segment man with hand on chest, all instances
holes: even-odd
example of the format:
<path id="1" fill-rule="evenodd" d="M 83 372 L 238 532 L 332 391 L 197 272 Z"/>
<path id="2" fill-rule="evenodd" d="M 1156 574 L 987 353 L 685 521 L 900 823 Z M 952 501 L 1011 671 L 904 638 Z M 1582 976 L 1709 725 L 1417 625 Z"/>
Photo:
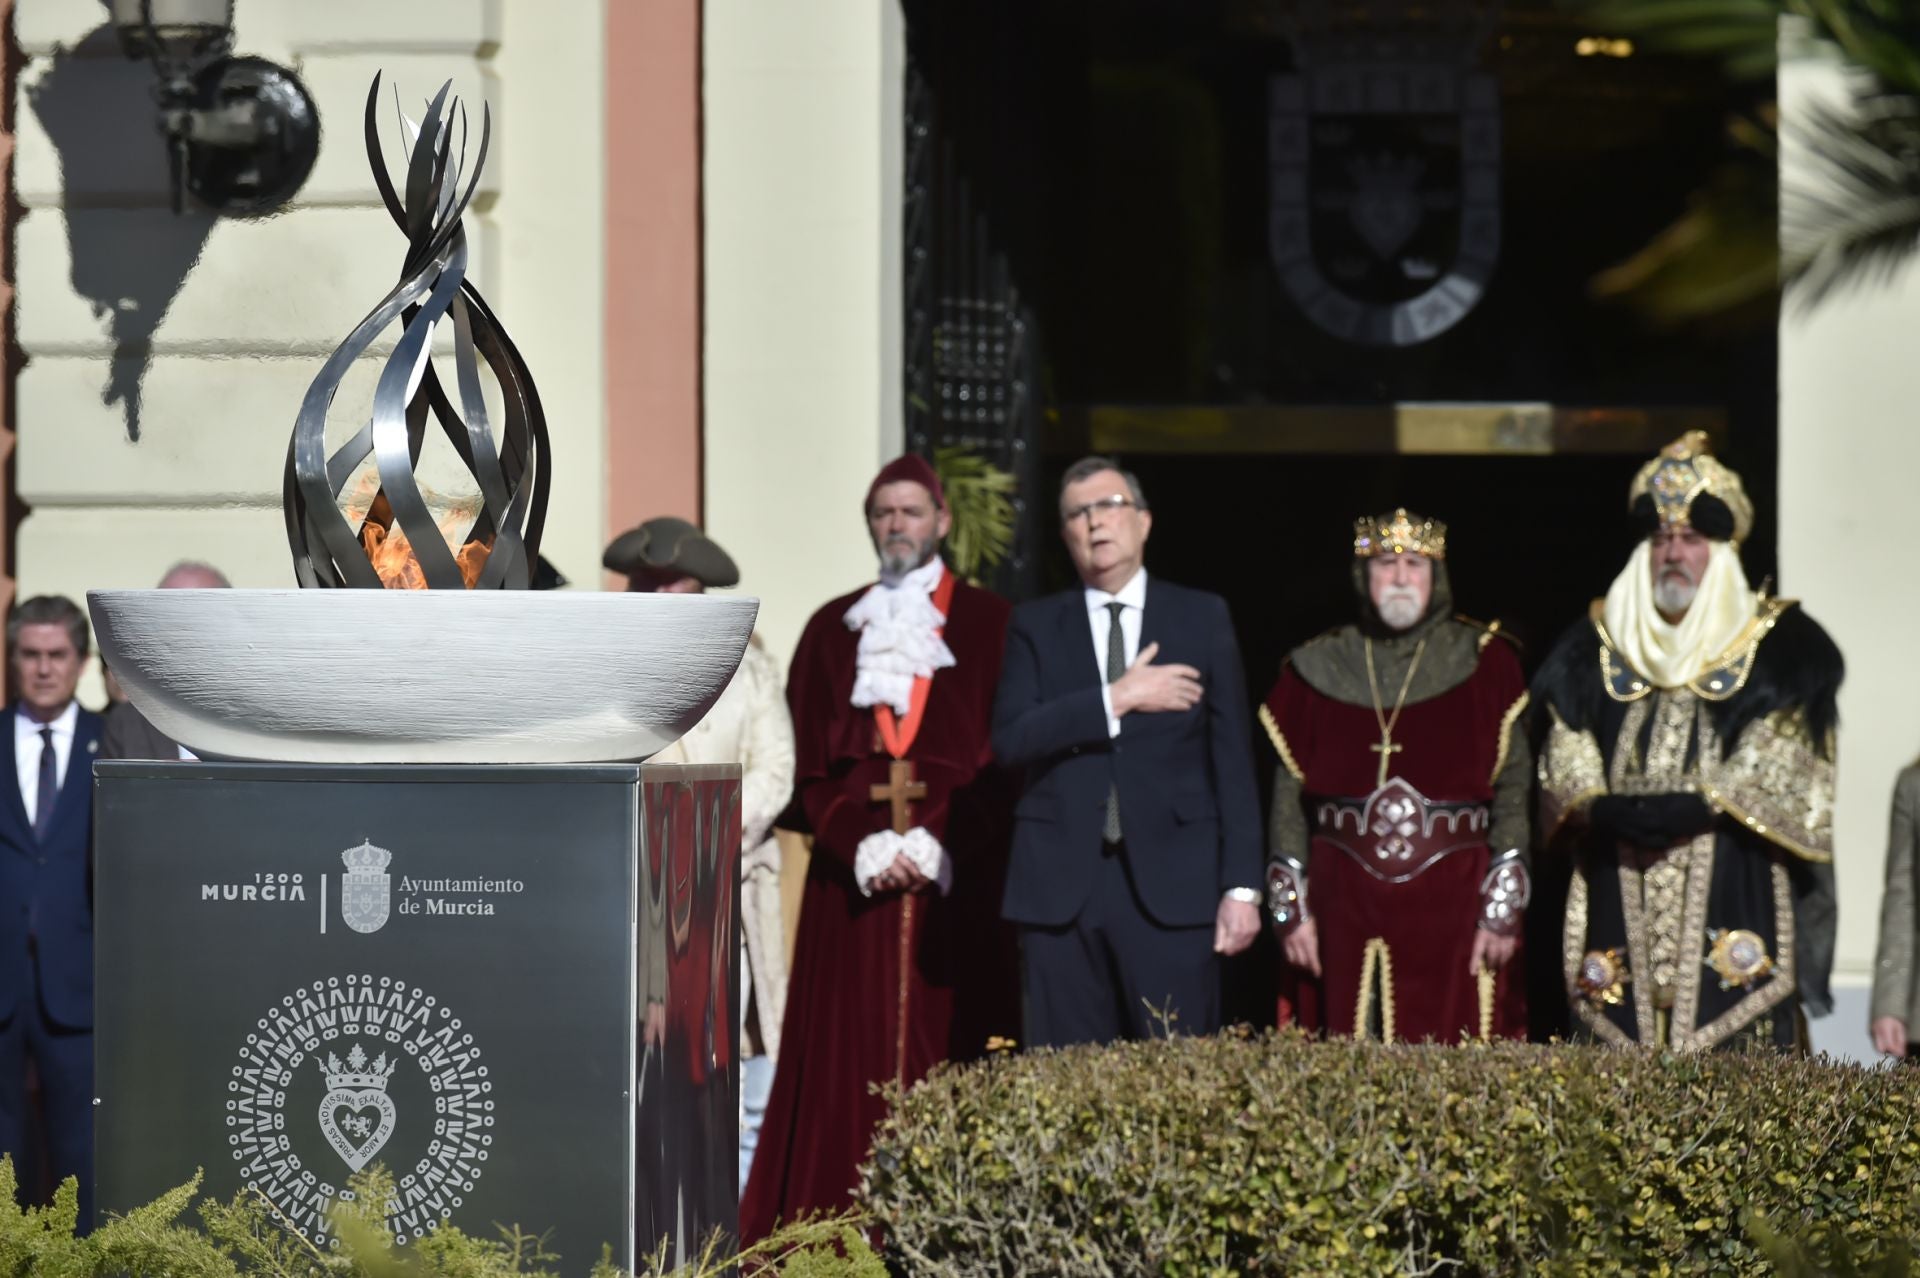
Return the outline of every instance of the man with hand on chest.
<path id="1" fill-rule="evenodd" d="M 846 1207 L 885 1104 L 870 1085 L 892 1079 L 910 1087 L 939 1061 L 973 1057 L 1013 1028 L 1012 952 L 994 917 L 1004 861 L 1007 787 L 991 763 L 988 728 L 1009 608 L 1001 598 L 957 579 L 938 554 L 952 523 L 939 478 L 926 460 L 909 453 L 884 467 L 867 492 L 866 518 L 880 568 L 880 582 L 830 602 L 812 617 L 798 645 L 787 688 L 795 735 L 794 795 L 813 839 L 773 1089 L 741 1209 L 741 1236 L 748 1244 L 802 1213 Z"/>
<path id="2" fill-rule="evenodd" d="M 91 645 L 87 620 L 77 605 L 61 596 L 38 596 L 16 606 L 8 620 L 7 639 L 19 699 L 13 707 L 11 732 L 0 736 L 11 753 L 16 782 L 9 801 L 0 805 L 0 1149 L 21 1168 L 30 1124 L 26 1083 L 28 1058 L 38 1067 L 51 1161 L 55 1179 L 78 1178 L 80 1229 L 90 1228 L 92 1211 L 93 949 L 90 864 L 92 765 L 100 747 L 102 720 L 79 706 L 74 694 Z"/>
<path id="3" fill-rule="evenodd" d="M 1143 554 L 1152 523 L 1138 480 L 1107 457 L 1088 457 L 1066 470 L 1060 500 L 1063 534 L 1083 587 L 1021 605 L 1014 613 L 994 715 L 994 751 L 1004 767 L 1025 769 L 1002 916 L 1021 927 L 1028 1044 L 1039 1047 L 1146 1037 L 1169 1031 L 1210 1034 L 1220 1023 L 1220 957 L 1245 950 L 1259 932 L 1260 833 L 1244 676 L 1227 604 L 1217 596 L 1148 577 Z"/>

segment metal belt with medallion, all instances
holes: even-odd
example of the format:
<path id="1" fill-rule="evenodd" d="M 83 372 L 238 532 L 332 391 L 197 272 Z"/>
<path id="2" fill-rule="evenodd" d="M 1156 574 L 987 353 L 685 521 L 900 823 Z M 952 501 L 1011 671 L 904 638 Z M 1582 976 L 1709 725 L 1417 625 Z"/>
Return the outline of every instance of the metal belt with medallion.
<path id="1" fill-rule="evenodd" d="M 1314 834 L 1350 856 L 1375 878 L 1390 883 L 1408 882 L 1451 853 L 1486 845 L 1491 821 L 1491 807 L 1484 803 L 1448 803 L 1429 800 L 1403 778 L 1395 776 L 1364 799 L 1314 796 L 1309 805 L 1314 815 Z"/>

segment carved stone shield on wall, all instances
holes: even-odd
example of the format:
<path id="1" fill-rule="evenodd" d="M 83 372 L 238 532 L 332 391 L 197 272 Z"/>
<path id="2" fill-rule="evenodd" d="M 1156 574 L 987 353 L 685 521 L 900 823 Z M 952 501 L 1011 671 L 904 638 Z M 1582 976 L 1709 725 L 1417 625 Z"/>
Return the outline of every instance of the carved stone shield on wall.
<path id="1" fill-rule="evenodd" d="M 1470 66 L 1399 61 L 1349 61 L 1272 77 L 1269 85 L 1270 255 L 1284 290 L 1315 325 L 1343 341 L 1376 346 L 1411 346 L 1433 339 L 1463 319 L 1482 297 L 1494 271 L 1501 239 L 1499 86 L 1493 77 Z"/>

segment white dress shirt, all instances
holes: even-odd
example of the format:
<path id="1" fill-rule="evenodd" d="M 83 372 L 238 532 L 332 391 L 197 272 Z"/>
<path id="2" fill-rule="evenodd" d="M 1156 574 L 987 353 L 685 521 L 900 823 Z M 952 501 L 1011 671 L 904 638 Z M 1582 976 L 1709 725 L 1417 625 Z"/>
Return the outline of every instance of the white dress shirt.
<path id="1" fill-rule="evenodd" d="M 1109 637 L 1112 620 L 1109 604 L 1117 601 L 1124 606 L 1120 615 L 1126 664 L 1130 666 L 1138 658 L 1147 586 L 1147 571 L 1143 567 L 1117 592 L 1111 594 L 1088 586 L 1084 592 L 1090 619 L 1096 666 L 1102 679 L 1101 694 L 1107 717 L 1110 738 L 1121 734 L 1121 722 L 1113 707 L 1110 685 L 1106 683 Z"/>
<path id="2" fill-rule="evenodd" d="M 38 818 L 37 811 L 40 761 L 44 743 L 40 735 L 41 724 L 26 713 L 23 707 L 16 706 L 14 718 L 17 779 L 30 827 Z M 76 701 L 70 701 L 60 715 L 50 723 L 55 754 L 55 794 L 64 785 L 76 731 L 79 708 Z"/>

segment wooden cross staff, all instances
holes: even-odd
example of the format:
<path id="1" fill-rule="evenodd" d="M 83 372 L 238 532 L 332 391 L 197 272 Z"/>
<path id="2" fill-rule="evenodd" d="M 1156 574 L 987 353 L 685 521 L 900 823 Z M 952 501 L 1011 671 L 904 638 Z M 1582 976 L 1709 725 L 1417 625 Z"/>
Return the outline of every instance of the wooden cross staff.
<path id="1" fill-rule="evenodd" d="M 875 803 L 890 802 L 892 811 L 892 830 L 898 834 L 904 834 L 913 828 L 911 804 L 928 796 L 925 783 L 914 780 L 912 761 L 903 759 L 891 761 L 888 784 L 875 784 L 870 787 L 870 800 Z"/>

